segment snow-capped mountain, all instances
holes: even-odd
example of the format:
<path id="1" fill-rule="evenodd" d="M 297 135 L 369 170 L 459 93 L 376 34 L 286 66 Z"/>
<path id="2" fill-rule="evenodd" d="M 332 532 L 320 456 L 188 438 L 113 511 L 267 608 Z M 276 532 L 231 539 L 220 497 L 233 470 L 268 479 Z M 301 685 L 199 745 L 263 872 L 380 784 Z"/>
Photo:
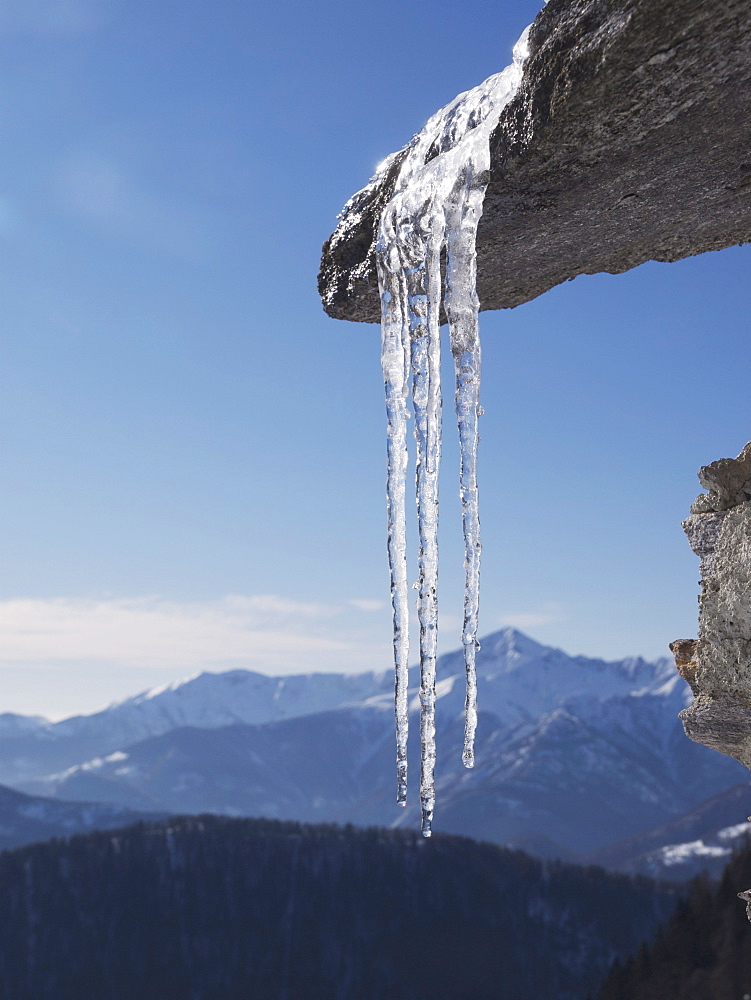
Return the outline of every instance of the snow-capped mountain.
<path id="1" fill-rule="evenodd" d="M 512 628 L 506 628 L 484 638 L 477 656 L 480 709 L 491 712 L 503 726 L 510 728 L 537 720 L 557 706 L 575 696 L 602 699 L 651 688 L 675 675 L 675 669 L 667 657 L 651 663 L 637 656 L 614 662 L 580 656 L 573 657 L 556 648 L 544 646 Z M 438 693 L 444 716 L 464 710 L 464 653 L 458 649 L 438 659 Z M 414 710 L 420 706 L 416 693 L 411 704 Z M 413 689 L 417 687 L 416 673 L 413 679 Z"/>
<path id="2" fill-rule="evenodd" d="M 572 697 L 541 717 L 534 725 L 521 727 L 511 733 L 486 718 L 475 778 L 453 760 L 438 780 L 441 829 L 524 848 L 539 854 L 580 859 L 612 842 L 675 818 L 717 791 L 742 781 L 747 771 L 733 760 L 689 742 L 676 715 L 684 702 L 683 682 L 677 677 L 651 690 L 606 698 Z M 397 823 L 411 825 L 417 821 L 417 802 L 411 802 Z"/>
<path id="3" fill-rule="evenodd" d="M 602 724 L 591 701 L 557 707 L 532 726 L 521 726 L 511 736 L 491 713 L 481 714 L 477 767 L 472 773 L 461 767 L 462 719 L 454 716 L 439 728 L 437 825 L 440 830 L 513 845 L 551 856 L 578 858 L 680 816 L 720 788 L 735 784 L 744 772 L 739 764 L 687 741 L 673 711 L 661 727 L 666 694 L 605 700 Z M 213 730 L 178 729 L 25 786 L 60 798 L 108 801 L 135 808 L 177 812 L 211 812 L 412 827 L 419 823 L 416 795 L 405 811 L 395 808 L 393 782 L 393 739 L 378 708 L 360 706 L 258 726 L 240 725 Z M 411 767 L 417 775 L 419 743 L 414 740 Z"/>
<path id="4" fill-rule="evenodd" d="M 386 672 L 358 674 L 305 674 L 286 677 L 271 677 L 247 670 L 235 670 L 218 674 L 204 673 L 147 691 L 90 715 L 76 716 L 54 723 L 35 717 L 0 715 L 0 782 L 12 785 L 72 766 L 93 757 L 104 756 L 132 743 L 182 727 L 218 728 L 238 723 L 259 724 L 333 709 L 393 690 L 393 678 Z"/>
<path id="5" fill-rule="evenodd" d="M 0 782 L 13 786 L 111 753 L 136 742 L 186 726 L 211 729 L 237 724 L 266 724 L 362 703 L 392 713 L 393 677 L 389 671 L 359 674 L 305 674 L 273 678 L 245 670 L 234 670 L 222 674 L 205 673 L 140 694 L 91 715 L 77 716 L 55 723 L 18 715 L 4 738 L 0 758 Z M 507 728 L 533 722 L 574 693 L 601 698 L 648 687 L 674 671 L 666 659 L 651 664 L 639 658 L 610 662 L 582 657 L 570 657 L 562 651 L 541 645 L 510 627 L 485 638 L 478 656 L 481 708 L 493 713 Z M 444 718 L 464 710 L 464 655 L 458 650 L 438 659 L 438 693 Z M 417 691 L 417 674 L 412 672 L 412 688 Z M 412 707 L 419 705 L 416 692 Z"/>
<path id="6" fill-rule="evenodd" d="M 609 662 L 565 655 L 508 629 L 486 638 L 478 658 L 481 698 L 476 769 L 462 768 L 463 659 L 459 651 L 439 660 L 437 829 L 515 845 L 550 856 L 578 858 L 672 820 L 714 794 L 744 780 L 747 773 L 740 764 L 687 740 L 676 714 L 685 703 L 687 689 L 666 659 L 651 664 L 639 659 Z M 221 692 L 232 693 L 226 679 L 233 675 L 209 675 L 135 699 L 88 718 L 103 728 L 108 711 L 117 719 L 154 701 L 162 707 L 148 717 L 162 732 L 113 748 L 112 737 L 96 755 L 21 785 L 27 791 L 69 799 L 97 800 L 173 812 L 211 812 L 400 826 L 417 825 L 417 797 L 414 791 L 406 811 L 394 807 L 391 679 L 378 674 L 358 677 L 367 695 L 326 712 L 305 712 L 301 692 L 312 678 L 287 678 L 275 697 L 243 710 L 273 715 L 261 724 L 205 725 L 223 719 Z M 411 771 L 413 790 L 418 768 L 419 740 L 413 724 Z M 343 698 L 354 691 L 327 674 L 328 690 Z M 212 707 L 195 706 L 200 680 Z M 168 727 L 167 719 L 201 720 L 199 725 Z M 85 719 L 67 720 L 73 731 L 85 725 Z"/>

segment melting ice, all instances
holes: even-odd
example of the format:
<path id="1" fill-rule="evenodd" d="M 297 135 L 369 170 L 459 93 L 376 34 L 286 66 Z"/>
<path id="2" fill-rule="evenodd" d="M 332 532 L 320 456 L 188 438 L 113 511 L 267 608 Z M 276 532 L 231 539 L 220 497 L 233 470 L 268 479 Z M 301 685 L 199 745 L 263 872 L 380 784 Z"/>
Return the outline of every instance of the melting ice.
<path id="1" fill-rule="evenodd" d="M 518 89 L 527 52 L 527 28 L 515 46 L 512 65 L 460 96 L 432 117 L 407 147 L 392 197 L 382 212 L 376 251 L 382 314 L 382 363 L 387 405 L 387 488 L 388 542 L 394 629 L 397 801 L 406 805 L 407 775 L 409 619 L 406 531 L 407 425 L 411 397 L 416 445 L 416 486 L 419 535 L 417 601 L 420 632 L 421 775 L 420 790 L 423 835 L 430 836 L 435 802 L 435 673 L 437 638 L 438 513 L 438 477 L 441 449 L 440 325 L 442 305 L 446 315 L 456 375 L 455 402 L 460 442 L 460 482 L 465 554 L 464 624 L 462 633 L 467 683 L 463 761 L 468 768 L 474 765 L 474 741 L 477 717 L 475 656 L 477 645 L 481 545 L 476 474 L 481 356 L 479 339 L 475 241 L 490 169 L 489 137 L 502 111 Z M 441 257 L 445 251 L 445 286 L 442 290 Z"/>

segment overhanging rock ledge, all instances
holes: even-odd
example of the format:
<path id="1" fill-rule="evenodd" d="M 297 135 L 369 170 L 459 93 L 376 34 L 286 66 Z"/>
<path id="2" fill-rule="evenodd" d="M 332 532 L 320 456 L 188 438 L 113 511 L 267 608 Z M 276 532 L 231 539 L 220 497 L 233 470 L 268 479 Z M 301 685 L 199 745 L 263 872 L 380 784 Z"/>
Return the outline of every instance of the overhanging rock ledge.
<path id="1" fill-rule="evenodd" d="M 478 233 L 478 292 L 483 310 L 514 307 L 579 274 L 620 273 L 649 260 L 668 261 L 751 241 L 751 2 L 743 0 L 551 0 L 534 21 L 523 83 L 491 137 L 491 173 Z M 391 194 L 402 154 L 395 155 L 382 175 L 349 202 L 336 230 L 324 246 L 318 286 L 326 313 L 335 318 L 367 322 L 381 320 L 374 247 L 380 213 Z"/>

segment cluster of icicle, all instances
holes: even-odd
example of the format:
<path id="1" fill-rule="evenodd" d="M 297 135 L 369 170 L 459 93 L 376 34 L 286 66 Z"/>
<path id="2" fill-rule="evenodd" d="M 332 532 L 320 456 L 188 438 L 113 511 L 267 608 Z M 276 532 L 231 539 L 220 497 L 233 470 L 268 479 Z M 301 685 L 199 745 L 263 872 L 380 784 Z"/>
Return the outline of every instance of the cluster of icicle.
<path id="1" fill-rule="evenodd" d="M 490 168 L 489 137 L 502 111 L 518 89 L 527 52 L 527 28 L 515 46 L 513 63 L 434 115 L 409 145 L 392 197 L 381 215 L 377 247 L 377 261 L 382 313 L 382 361 L 388 417 L 388 541 L 394 628 L 397 802 L 406 805 L 407 778 L 409 615 L 406 539 L 407 420 L 410 395 L 414 412 L 419 547 L 417 584 L 420 637 L 421 772 L 420 791 L 423 836 L 430 836 L 435 802 L 435 676 L 437 641 L 438 509 L 438 478 L 441 448 L 440 317 L 442 305 L 448 322 L 456 375 L 455 401 L 461 449 L 460 483 L 465 551 L 465 582 L 463 642 L 467 684 L 463 763 L 472 768 L 477 717 L 475 656 L 478 648 L 477 636 L 481 545 L 476 474 L 480 379 L 480 353 L 475 242 Z M 444 251 L 446 281 L 442 296 L 441 259 Z"/>

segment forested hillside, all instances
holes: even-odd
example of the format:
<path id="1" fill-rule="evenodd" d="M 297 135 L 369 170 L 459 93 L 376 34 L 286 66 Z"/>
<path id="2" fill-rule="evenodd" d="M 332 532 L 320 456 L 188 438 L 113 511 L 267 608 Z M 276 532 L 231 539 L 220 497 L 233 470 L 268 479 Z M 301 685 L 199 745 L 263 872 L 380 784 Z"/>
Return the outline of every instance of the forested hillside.
<path id="1" fill-rule="evenodd" d="M 630 954 L 673 910 L 676 892 L 646 880 L 608 874 L 601 869 L 542 863 L 522 853 L 452 837 L 437 836 L 431 841 L 402 832 L 300 825 L 261 820 L 198 817 L 87 835 L 24 848 L 0 855 L 0 1000 L 261 1000 L 523 1000 L 579 1000 L 598 986 L 614 956 Z"/>
<path id="2" fill-rule="evenodd" d="M 617 963 L 597 997 L 601 1000 L 741 1000 L 751 993 L 751 930 L 743 902 L 737 898 L 737 892 L 751 887 L 751 845 L 748 841 L 728 865 L 719 883 L 713 884 L 701 878 L 694 881 L 690 895 L 679 903 L 669 923 L 657 936 L 652 945 L 643 947 L 625 964 Z"/>

